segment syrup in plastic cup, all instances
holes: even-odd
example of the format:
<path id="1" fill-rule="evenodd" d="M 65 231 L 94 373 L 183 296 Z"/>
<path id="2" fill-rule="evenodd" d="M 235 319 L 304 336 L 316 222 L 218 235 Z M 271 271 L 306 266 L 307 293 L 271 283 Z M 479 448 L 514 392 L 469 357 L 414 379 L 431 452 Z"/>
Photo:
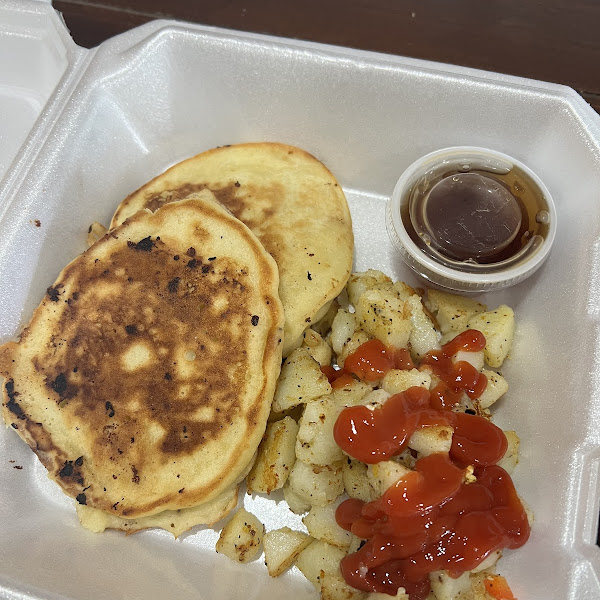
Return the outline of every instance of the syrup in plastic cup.
<path id="1" fill-rule="evenodd" d="M 466 292 L 480 292 L 503 288 L 519 283 L 536 271 L 548 256 L 556 231 L 556 211 L 550 193 L 543 183 L 526 165 L 502 153 L 475 147 L 453 147 L 432 152 L 413 163 L 398 180 L 387 208 L 386 223 L 392 242 L 408 265 L 427 280 L 450 289 Z"/>

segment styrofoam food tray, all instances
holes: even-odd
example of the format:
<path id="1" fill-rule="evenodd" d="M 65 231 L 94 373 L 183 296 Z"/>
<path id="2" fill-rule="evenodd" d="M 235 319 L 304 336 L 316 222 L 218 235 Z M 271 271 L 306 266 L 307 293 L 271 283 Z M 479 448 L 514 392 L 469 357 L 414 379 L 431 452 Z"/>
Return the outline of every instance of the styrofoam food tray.
<path id="1" fill-rule="evenodd" d="M 560 221 L 556 242 L 548 262 L 532 278 L 515 287 L 481 297 L 492 306 L 507 302 L 519 319 L 513 352 L 503 371 L 512 388 L 498 406 L 496 423 L 521 435 L 521 460 L 514 477 L 518 490 L 535 512 L 536 520 L 529 544 L 516 552 L 507 552 L 500 565 L 518 597 L 531 600 L 600 598 L 600 550 L 595 544 L 599 510 L 600 406 L 600 119 L 572 90 L 559 86 L 404 58 L 171 22 L 153 22 L 86 51 L 75 46 L 64 33 L 58 35 L 66 65 L 55 89 L 0 187 L 0 341 L 16 335 L 62 267 L 84 249 L 87 227 L 94 219 L 107 224 L 118 202 L 132 190 L 177 161 L 217 145 L 270 139 L 300 146 L 324 161 L 342 183 L 351 207 L 356 239 L 356 271 L 374 267 L 416 284 L 389 242 L 384 223 L 384 205 L 403 169 L 420 156 L 443 146 L 466 145 L 489 147 L 517 157 L 539 174 L 554 196 Z M 214 552 L 217 530 L 198 528 L 176 541 L 166 532 L 148 531 L 127 537 L 119 533 L 92 534 L 79 526 L 73 504 L 46 475 L 36 458 L 11 429 L 0 431 L 0 596 L 11 598 L 193 598 L 197 599 L 316 598 L 311 586 L 294 569 L 277 580 L 269 579 L 261 559 L 243 567 Z M 243 501 L 270 527 L 302 525 L 281 503 L 246 496 Z M 6 4 L 19 19 L 26 11 L 57 25 L 49 5 L 25 1 Z"/>

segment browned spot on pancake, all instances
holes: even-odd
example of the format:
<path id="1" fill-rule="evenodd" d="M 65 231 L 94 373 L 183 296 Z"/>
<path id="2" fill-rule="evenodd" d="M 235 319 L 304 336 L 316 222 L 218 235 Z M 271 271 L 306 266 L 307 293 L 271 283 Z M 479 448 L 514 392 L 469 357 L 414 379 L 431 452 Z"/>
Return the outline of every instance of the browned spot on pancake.
<path id="1" fill-rule="evenodd" d="M 147 197 L 144 206 L 150 210 L 155 211 L 166 203 L 176 201 L 203 190 L 208 189 L 215 194 L 218 201 L 229 209 L 236 217 L 244 222 L 249 228 L 254 229 L 264 225 L 277 211 L 284 193 L 281 184 L 273 184 L 269 186 L 256 186 L 246 183 L 242 187 L 238 181 L 233 181 L 229 184 L 224 186 L 217 186 L 208 182 L 198 183 L 187 183 L 173 190 L 169 190 L 156 195 Z"/>
<path id="2" fill-rule="evenodd" d="M 67 424 L 83 423 L 94 438 L 94 460 L 114 461 L 116 476 L 141 470 L 151 447 L 153 460 L 168 461 L 175 455 L 192 453 L 200 446 L 220 435 L 225 425 L 240 417 L 239 385 L 249 367 L 244 336 L 252 290 L 247 272 L 238 268 L 231 259 L 218 258 L 206 269 L 190 269 L 184 261 L 175 261 L 159 242 L 152 246 L 152 251 L 131 251 L 131 246 L 123 245 L 111 255 L 110 261 L 94 262 L 77 272 L 71 288 L 80 290 L 78 302 L 67 306 L 57 326 L 63 347 L 61 352 L 49 351 L 38 359 L 49 386 L 62 399 L 69 398 L 61 407 Z M 126 278 L 130 278 L 127 295 L 99 294 L 96 282 L 101 279 L 103 289 L 121 289 Z M 14 403 L 13 412 L 20 418 L 18 405 Z"/>

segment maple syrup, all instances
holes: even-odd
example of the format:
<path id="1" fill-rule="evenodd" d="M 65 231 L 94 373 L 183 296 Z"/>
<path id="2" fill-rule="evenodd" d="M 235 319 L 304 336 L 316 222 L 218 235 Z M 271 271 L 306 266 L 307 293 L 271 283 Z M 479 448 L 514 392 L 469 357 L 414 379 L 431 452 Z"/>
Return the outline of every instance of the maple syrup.
<path id="1" fill-rule="evenodd" d="M 424 252 L 443 265 L 462 271 L 487 273 L 498 271 L 528 260 L 542 245 L 550 230 L 550 213 L 547 199 L 531 176 L 514 164 L 499 160 L 492 161 L 466 156 L 440 161 L 417 179 L 408 191 L 406 200 L 401 203 L 400 211 L 403 224 L 412 241 Z"/>

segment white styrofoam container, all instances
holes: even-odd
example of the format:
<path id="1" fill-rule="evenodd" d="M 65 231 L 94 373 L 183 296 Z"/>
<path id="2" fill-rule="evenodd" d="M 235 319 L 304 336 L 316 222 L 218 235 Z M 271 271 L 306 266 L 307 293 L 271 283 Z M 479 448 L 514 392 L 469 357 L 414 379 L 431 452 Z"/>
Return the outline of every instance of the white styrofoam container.
<path id="1" fill-rule="evenodd" d="M 532 600 L 584 600 L 600 598 L 600 549 L 596 545 L 600 489 L 600 118 L 575 92 L 565 87 L 418 60 L 159 20 L 118 36 L 89 51 L 75 46 L 49 4 L 31 0 L 5 1 L 0 10 L 0 138 L 12 141 L 0 156 L 0 173 L 11 164 L 0 186 L 0 342 L 14 338 L 62 267 L 84 249 L 87 226 L 96 219 L 107 224 L 121 198 L 180 159 L 221 144 L 269 140 L 299 145 L 325 162 L 343 185 L 353 214 L 356 248 L 355 269 L 377 268 L 415 284 L 413 276 L 392 248 L 385 229 L 385 203 L 403 169 L 420 156 L 441 147 L 464 145 L 489 147 L 520 159 L 542 177 L 555 199 L 560 225 L 552 254 L 540 271 L 519 286 L 481 297 L 491 305 L 510 304 L 517 315 L 518 327 L 512 356 L 502 371 L 512 387 L 497 409 L 496 423 L 521 435 L 521 460 L 514 477 L 517 488 L 537 515 L 530 542 L 518 551 L 506 553 L 500 564 L 517 597 Z M 199 527 L 176 541 L 164 531 L 146 531 L 129 537 L 115 532 L 93 534 L 79 527 L 72 502 L 61 493 L 32 453 L 10 429 L 0 431 L 0 598 L 194 599 L 316 598 L 315 591 L 294 569 L 277 580 L 269 579 L 261 559 L 243 567 L 214 552 L 217 530 Z M 246 496 L 244 502 L 270 527 L 302 525 L 280 502 Z M 23 61 L 24 68 L 6 64 L 7 55 Z"/>

